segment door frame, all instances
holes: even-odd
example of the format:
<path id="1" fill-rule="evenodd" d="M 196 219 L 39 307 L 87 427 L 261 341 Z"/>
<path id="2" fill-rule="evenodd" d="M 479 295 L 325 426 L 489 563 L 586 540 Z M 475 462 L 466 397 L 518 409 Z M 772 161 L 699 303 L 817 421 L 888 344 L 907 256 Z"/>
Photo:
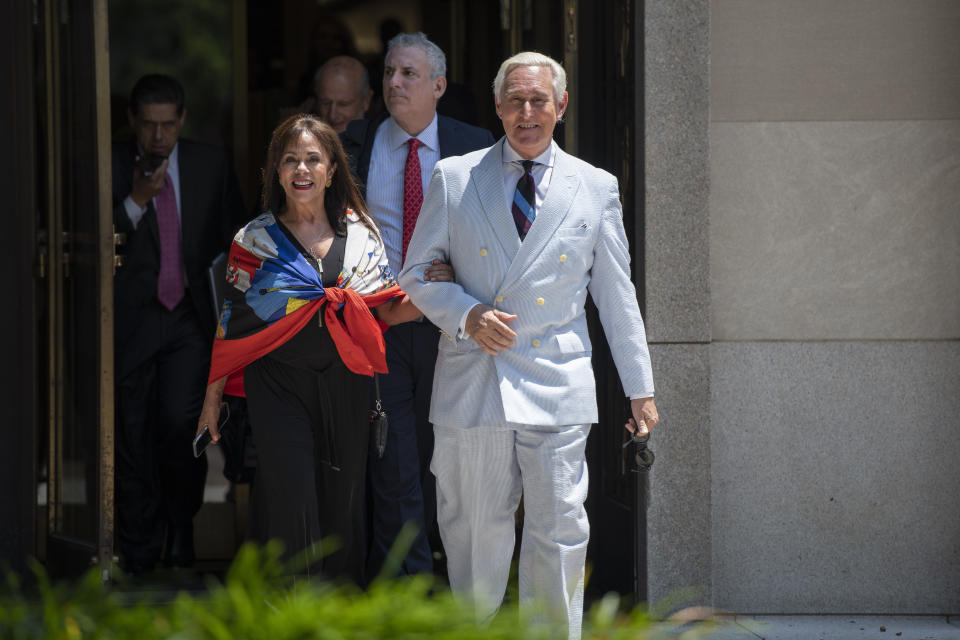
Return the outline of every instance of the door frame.
<path id="1" fill-rule="evenodd" d="M 100 279 L 98 309 L 100 331 L 99 358 L 100 381 L 99 396 L 99 474 L 98 563 L 103 581 L 107 581 L 115 558 L 114 545 L 115 450 L 114 423 L 115 412 L 113 280 L 118 261 L 116 251 L 120 239 L 115 232 L 112 207 L 112 134 L 111 129 L 108 7 L 107 0 L 93 0 L 93 25 L 96 132 L 97 147 L 96 152 L 99 178 L 98 205 L 98 263 Z"/>
<path id="2" fill-rule="evenodd" d="M 114 406 L 113 308 L 113 275 L 116 259 L 112 209 L 109 56 L 107 0 L 84 0 L 69 4 L 51 0 L 41 0 L 34 18 L 38 38 L 40 87 L 34 87 L 37 110 L 47 136 L 34 141 L 44 173 L 34 176 L 35 187 L 46 195 L 38 202 L 34 214 L 45 221 L 46 234 L 34 239 L 41 266 L 36 274 L 47 319 L 47 330 L 36 336 L 39 346 L 34 353 L 46 354 L 45 363 L 37 362 L 42 388 L 36 399 L 38 406 L 36 429 L 46 430 L 46 517 L 39 527 L 35 552 L 45 563 L 50 574 L 56 576 L 76 575 L 97 564 L 103 580 L 109 579 L 114 559 Z M 65 364 L 70 301 L 66 284 L 73 260 L 90 258 L 95 262 L 96 300 L 85 309 L 96 314 L 95 362 L 83 362 L 83 368 L 96 374 L 95 415 L 79 418 L 96 426 L 95 447 L 84 455 L 83 463 L 94 466 L 95 491 L 89 494 L 95 514 L 95 536 L 81 539 L 63 530 L 63 447 L 65 419 L 72 377 Z M 92 162 L 96 185 L 83 203 L 71 200 L 66 192 L 71 187 L 63 169 L 63 157 L 72 128 L 63 120 L 69 82 L 88 83 L 89 93 L 81 92 L 77 106 L 90 111 L 92 149 L 81 150 Z M 65 30 L 77 47 L 89 53 L 89 60 L 79 62 L 60 49 Z M 79 232 L 67 221 L 67 206 L 74 216 L 83 216 L 95 229 L 94 238 Z M 36 487 L 40 479 L 35 472 L 31 485 Z M 83 105 L 84 96 L 93 98 Z"/>
<path id="3" fill-rule="evenodd" d="M 0 144 L 10 158 L 16 159 L 8 171 L 0 172 L 0 186 L 8 208 L 4 226 L 9 251 L 5 287 L 10 305 L 0 321 L 0 350 L 5 356 L 5 366 L 0 367 L 0 403 L 6 415 L 0 423 L 0 441 L 5 449 L 4 464 L 0 465 L 0 525 L 0 567 L 22 574 L 27 570 L 27 558 L 36 552 L 38 530 L 37 489 L 38 424 L 36 343 L 39 337 L 35 311 L 37 302 L 36 279 L 39 257 L 35 251 L 35 224 L 37 213 L 36 168 L 38 151 L 35 145 L 34 50 L 33 9 L 30 0 L 17 0 L 0 3 L 0 41 L 5 43 L 0 52 L 0 84 L 11 88 L 7 99 L 0 102 L 0 121 L 7 124 L 0 129 Z"/>

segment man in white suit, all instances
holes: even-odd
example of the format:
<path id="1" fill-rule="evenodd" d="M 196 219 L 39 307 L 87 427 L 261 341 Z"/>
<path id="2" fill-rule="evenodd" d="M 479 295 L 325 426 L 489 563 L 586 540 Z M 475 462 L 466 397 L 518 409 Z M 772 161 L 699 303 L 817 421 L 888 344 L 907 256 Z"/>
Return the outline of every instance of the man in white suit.
<path id="1" fill-rule="evenodd" d="M 453 590 L 473 597 L 482 616 L 492 614 L 503 600 L 514 543 L 514 515 L 522 494 L 525 514 L 519 569 L 520 600 L 566 618 L 570 637 L 580 636 L 585 555 L 590 530 L 583 504 L 588 490 L 584 448 L 591 424 L 597 420 L 596 394 L 584 306 L 588 291 L 595 302 L 632 411 L 626 429 L 644 434 L 658 422 L 650 363 L 643 324 L 629 272 L 629 257 L 616 178 L 561 151 L 551 136 L 567 105 L 565 73 L 558 63 L 543 54 L 525 52 L 504 61 L 494 82 L 495 104 L 507 135 L 488 149 L 439 161 L 434 170 L 399 282 L 418 307 L 442 330 L 433 388 L 430 420 L 435 426 L 435 448 L 431 468 L 437 479 L 438 518 Z M 424 282 L 423 271 L 435 258 L 454 264 L 457 283 Z"/>

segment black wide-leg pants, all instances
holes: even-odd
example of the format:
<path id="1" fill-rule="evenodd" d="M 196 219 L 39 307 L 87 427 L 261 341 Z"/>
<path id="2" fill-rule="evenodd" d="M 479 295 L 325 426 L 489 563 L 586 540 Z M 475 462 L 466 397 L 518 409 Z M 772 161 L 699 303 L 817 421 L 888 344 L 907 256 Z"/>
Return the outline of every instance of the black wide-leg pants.
<path id="1" fill-rule="evenodd" d="M 366 548 L 365 477 L 369 436 L 368 377 L 352 373 L 338 360 L 321 372 L 296 367 L 267 356 L 252 363 L 245 369 L 244 380 L 257 460 L 257 470 L 253 485 L 249 538 L 262 542 L 275 538 L 283 541 L 288 559 L 321 540 L 328 554 L 297 572 L 318 573 L 327 578 L 345 578 L 363 586 Z"/>

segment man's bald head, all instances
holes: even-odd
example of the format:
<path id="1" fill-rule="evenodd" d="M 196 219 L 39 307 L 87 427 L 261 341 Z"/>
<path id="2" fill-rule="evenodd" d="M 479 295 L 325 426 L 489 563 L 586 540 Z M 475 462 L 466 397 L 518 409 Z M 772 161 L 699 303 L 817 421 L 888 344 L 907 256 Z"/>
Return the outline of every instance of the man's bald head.
<path id="1" fill-rule="evenodd" d="M 317 71 L 314 77 L 314 89 L 317 100 L 317 114 L 338 132 L 343 132 L 350 121 L 362 118 L 369 106 L 373 94 L 366 69 L 360 61 L 350 56 L 335 56 L 323 64 Z"/>

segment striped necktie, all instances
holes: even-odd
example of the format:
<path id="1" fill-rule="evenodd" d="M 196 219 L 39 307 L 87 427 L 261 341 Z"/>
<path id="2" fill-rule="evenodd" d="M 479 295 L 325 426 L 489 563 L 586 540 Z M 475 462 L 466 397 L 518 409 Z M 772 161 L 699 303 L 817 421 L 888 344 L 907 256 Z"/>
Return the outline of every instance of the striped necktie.
<path id="1" fill-rule="evenodd" d="M 532 173 L 532 168 L 536 163 L 531 160 L 523 160 L 522 164 L 524 172 L 518 181 L 511 208 L 518 233 L 521 241 L 525 238 L 535 218 L 535 185 Z"/>

